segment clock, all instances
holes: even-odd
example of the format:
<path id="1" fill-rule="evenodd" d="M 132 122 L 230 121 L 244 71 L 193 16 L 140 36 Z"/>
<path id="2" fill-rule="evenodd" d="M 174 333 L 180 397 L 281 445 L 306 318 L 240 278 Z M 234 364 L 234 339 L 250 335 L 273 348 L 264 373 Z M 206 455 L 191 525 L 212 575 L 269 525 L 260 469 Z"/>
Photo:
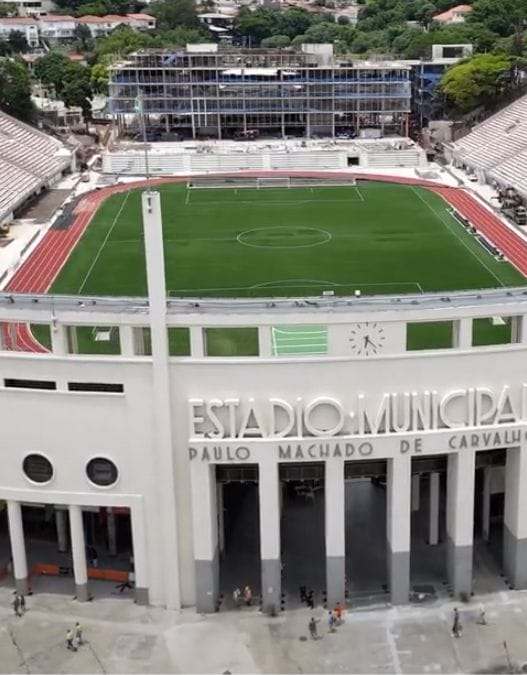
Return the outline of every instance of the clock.
<path id="1" fill-rule="evenodd" d="M 361 322 L 353 325 L 350 330 L 348 340 L 351 348 L 352 354 L 362 356 L 368 356 L 377 354 L 384 348 L 386 337 L 384 333 L 384 329 L 377 322 Z"/>

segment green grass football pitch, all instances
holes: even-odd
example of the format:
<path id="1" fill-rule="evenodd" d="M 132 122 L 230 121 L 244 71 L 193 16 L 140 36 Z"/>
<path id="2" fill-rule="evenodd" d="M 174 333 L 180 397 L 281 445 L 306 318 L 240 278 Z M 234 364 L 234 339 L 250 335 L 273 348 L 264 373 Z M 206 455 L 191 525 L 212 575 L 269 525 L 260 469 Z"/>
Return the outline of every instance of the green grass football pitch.
<path id="1" fill-rule="evenodd" d="M 508 263 L 496 261 L 450 214 L 448 205 L 438 195 L 419 187 L 389 183 L 359 182 L 357 186 L 300 188 L 221 188 L 189 189 L 183 184 L 166 184 L 156 188 L 161 193 L 167 294 L 176 297 L 208 297 L 315 296 L 331 290 L 336 295 L 351 295 L 358 289 L 363 294 L 399 294 L 523 285 L 526 279 Z M 94 295 L 146 295 L 146 282 L 142 233 L 141 189 L 110 196 L 99 209 L 50 290 L 55 293 Z"/>

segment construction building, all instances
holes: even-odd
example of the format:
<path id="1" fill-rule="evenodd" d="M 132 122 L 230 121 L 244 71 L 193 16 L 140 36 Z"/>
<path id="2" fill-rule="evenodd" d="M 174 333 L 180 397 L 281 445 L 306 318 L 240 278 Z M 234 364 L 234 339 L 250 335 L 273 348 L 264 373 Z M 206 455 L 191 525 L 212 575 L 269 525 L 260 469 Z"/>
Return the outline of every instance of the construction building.
<path id="1" fill-rule="evenodd" d="M 201 138 L 241 137 L 252 138 L 260 134 L 306 136 L 335 136 L 340 134 L 374 137 L 392 134 L 407 135 L 411 100 L 410 65 L 397 61 L 342 61 L 335 57 L 331 44 L 302 45 L 299 49 L 239 49 L 210 44 L 199 44 L 176 50 L 142 50 L 131 54 L 110 68 L 110 108 L 121 130 L 139 130 L 138 100 L 145 115 L 148 140 L 158 140 L 157 133 L 177 133 L 184 137 Z"/>

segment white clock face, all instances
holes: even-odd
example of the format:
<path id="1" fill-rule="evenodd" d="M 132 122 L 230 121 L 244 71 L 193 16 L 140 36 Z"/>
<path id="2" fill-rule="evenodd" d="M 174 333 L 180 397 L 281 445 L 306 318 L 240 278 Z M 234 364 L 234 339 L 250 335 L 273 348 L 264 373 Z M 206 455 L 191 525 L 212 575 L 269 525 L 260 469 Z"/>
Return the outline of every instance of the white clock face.
<path id="1" fill-rule="evenodd" d="M 378 353 L 384 348 L 386 339 L 384 329 L 378 324 L 374 322 L 361 322 L 353 325 L 350 330 L 349 337 L 350 348 L 353 355 L 366 356 L 374 355 Z"/>

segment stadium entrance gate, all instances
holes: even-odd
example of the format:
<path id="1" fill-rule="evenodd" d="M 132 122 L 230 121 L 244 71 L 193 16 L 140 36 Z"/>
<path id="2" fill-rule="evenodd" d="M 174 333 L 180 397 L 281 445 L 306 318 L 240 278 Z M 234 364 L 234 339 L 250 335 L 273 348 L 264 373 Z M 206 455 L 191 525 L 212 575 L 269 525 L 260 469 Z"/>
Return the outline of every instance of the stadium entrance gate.
<path id="1" fill-rule="evenodd" d="M 391 551 L 389 535 L 392 503 L 389 487 L 389 468 L 386 460 L 344 461 L 344 519 L 345 555 L 341 563 L 326 556 L 332 521 L 339 520 L 338 514 L 331 512 L 332 476 L 325 462 L 301 463 L 280 463 L 278 467 L 280 514 L 280 558 L 281 570 L 279 605 L 281 609 L 300 607 L 312 590 L 314 604 L 318 606 L 335 603 L 335 589 L 331 587 L 331 567 L 343 565 L 345 573 L 345 599 L 354 606 L 382 601 L 398 602 L 405 596 L 416 601 L 424 601 L 451 590 L 448 585 L 448 492 L 453 489 L 448 469 L 448 455 L 413 458 L 411 467 L 410 570 L 409 588 L 397 580 L 397 556 Z M 262 594 L 262 575 L 260 515 L 260 480 L 258 464 L 236 465 L 223 464 L 214 466 L 219 561 L 215 608 L 230 609 L 235 607 L 234 590 L 239 589 L 242 594 L 245 587 L 250 586 L 253 606 L 260 607 Z M 507 588 L 501 576 L 504 502 L 505 450 L 476 452 L 474 503 L 474 534 L 472 584 L 484 585 L 487 590 L 501 590 Z M 198 610 L 212 610 L 200 604 L 198 588 Z"/>

